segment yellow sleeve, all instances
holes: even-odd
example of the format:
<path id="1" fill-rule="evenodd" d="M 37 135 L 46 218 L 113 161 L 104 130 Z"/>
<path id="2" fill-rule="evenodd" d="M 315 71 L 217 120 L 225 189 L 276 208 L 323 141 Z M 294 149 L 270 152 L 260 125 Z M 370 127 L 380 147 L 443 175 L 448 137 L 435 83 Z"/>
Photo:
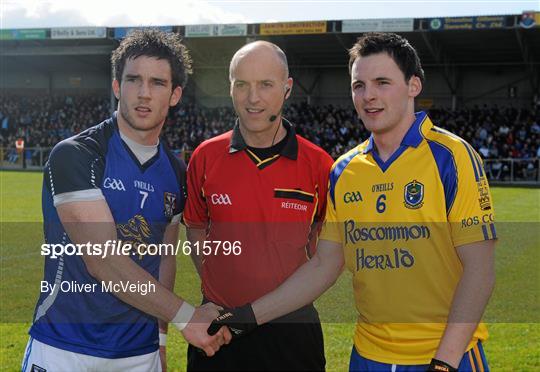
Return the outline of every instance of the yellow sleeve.
<path id="1" fill-rule="evenodd" d="M 327 204 L 324 223 L 320 236 L 320 240 L 321 239 L 342 243 L 342 235 L 340 232 L 339 223 L 337 217 L 335 202 L 331 197 L 329 189 L 327 197 Z"/>
<path id="2" fill-rule="evenodd" d="M 456 146 L 454 153 L 457 171 L 457 191 L 455 200 L 448 214 L 448 219 L 451 225 L 451 229 L 454 246 L 459 246 L 479 241 L 485 240 L 496 239 L 496 234 L 494 222 L 494 211 L 488 182 L 483 168 L 483 164 L 480 157 L 469 144 L 463 141 L 462 143 Z"/>

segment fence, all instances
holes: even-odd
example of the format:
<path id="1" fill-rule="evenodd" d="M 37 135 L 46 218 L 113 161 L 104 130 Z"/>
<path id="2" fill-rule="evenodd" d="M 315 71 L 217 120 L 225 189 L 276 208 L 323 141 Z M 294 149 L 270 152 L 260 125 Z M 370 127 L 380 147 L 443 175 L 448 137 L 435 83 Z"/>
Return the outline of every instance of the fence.
<path id="1" fill-rule="evenodd" d="M 484 168 L 489 180 L 494 184 L 501 183 L 513 183 L 517 184 L 522 183 L 535 183 L 540 185 L 540 174 L 539 170 L 540 166 L 540 158 L 519 159 L 508 158 L 504 159 L 484 159 Z"/>
<path id="2" fill-rule="evenodd" d="M 0 169 L 6 170 L 9 169 L 16 169 L 39 170 L 43 169 L 48 158 L 52 148 L 44 148 L 40 147 L 26 148 L 20 153 L 15 147 L 0 147 Z"/>
<path id="3" fill-rule="evenodd" d="M 540 185 L 540 158 L 519 159 L 507 158 L 505 159 L 484 159 L 484 168 L 489 180 L 494 184 L 502 183 L 510 183 L 519 184 L 523 183 Z M 40 170 L 44 167 L 52 148 L 44 148 L 38 147 L 30 148 L 26 148 L 23 153 L 18 153 L 14 147 L 0 147 L 0 169 L 17 169 Z M 187 161 L 191 155 L 191 151 L 175 151 L 177 156 Z"/>

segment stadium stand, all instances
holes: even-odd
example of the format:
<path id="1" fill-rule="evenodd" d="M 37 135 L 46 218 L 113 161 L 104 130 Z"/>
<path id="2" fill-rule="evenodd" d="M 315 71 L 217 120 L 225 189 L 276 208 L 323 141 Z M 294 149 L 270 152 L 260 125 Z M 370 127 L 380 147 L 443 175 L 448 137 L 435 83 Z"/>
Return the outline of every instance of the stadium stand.
<path id="1" fill-rule="evenodd" d="M 457 17 L 331 20 L 248 24 L 159 26 L 162 30 L 182 35 L 194 61 L 194 73 L 184 91 L 181 105 L 170 117 L 163 139 L 181 156 L 186 157 L 203 140 L 228 129 L 235 123 L 230 103 L 228 76 L 229 62 L 234 52 L 245 43 L 256 40 L 269 40 L 282 47 L 288 57 L 290 73 L 295 82 L 292 95 L 285 110 L 285 116 L 297 125 L 298 132 L 327 150 L 334 158 L 368 136 L 352 108 L 349 77 L 347 73 L 347 50 L 361 33 L 369 31 L 389 31 L 402 33 L 418 51 L 427 79 L 417 103 L 419 108 L 428 111 L 436 124 L 456 133 L 471 143 L 484 156 L 486 171 L 493 181 L 540 184 L 539 164 L 540 58 L 540 33 L 540 12 L 526 11 L 520 14 Z M 126 27 L 63 27 L 65 28 L 3 30 L 0 34 L 0 168 L 38 169 L 43 167 L 51 147 L 59 141 L 108 116 L 115 103 L 111 90 L 110 53 L 132 28 Z M 15 148 L 15 143 L 21 144 L 24 139 L 24 151 Z"/>
<path id="2" fill-rule="evenodd" d="M 536 180 L 538 176 L 538 158 L 540 154 L 540 110 L 482 105 L 469 108 L 464 107 L 453 111 L 446 108 L 431 108 L 428 113 L 436 124 L 457 134 L 469 142 L 486 160 L 486 171 L 492 180 L 504 180 L 509 178 L 512 171 L 516 180 Z M 47 151 L 58 142 L 107 117 L 110 109 L 107 97 L 97 98 L 93 96 L 46 96 L 35 98 L 20 96 L 1 96 L 0 101 L 0 145 L 7 149 L 2 156 L 4 161 L 14 163 L 19 159 L 13 145 L 18 137 L 25 140 L 27 150 L 25 156 L 29 164 L 39 164 L 42 150 Z M 296 124 L 298 133 L 325 149 L 334 159 L 369 136 L 357 117 L 352 105 L 340 106 L 329 105 L 315 106 L 304 103 L 293 103 L 285 108 L 284 116 Z M 180 154 L 189 154 L 204 140 L 231 129 L 234 124 L 235 116 L 231 107 L 221 107 L 209 108 L 190 103 L 181 105 L 170 114 L 163 138 L 171 149 Z M 516 167 L 512 170 L 506 159 L 512 159 Z M 46 159 L 46 154 L 41 156 Z"/>

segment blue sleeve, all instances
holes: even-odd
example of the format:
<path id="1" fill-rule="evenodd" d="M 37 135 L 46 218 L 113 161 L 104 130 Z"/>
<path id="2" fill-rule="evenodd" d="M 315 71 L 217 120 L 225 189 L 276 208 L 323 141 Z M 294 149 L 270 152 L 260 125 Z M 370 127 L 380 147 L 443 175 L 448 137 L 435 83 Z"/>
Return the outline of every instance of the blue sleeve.
<path id="1" fill-rule="evenodd" d="M 99 189 L 102 182 L 102 178 L 104 170 L 104 157 L 96 151 L 82 143 L 76 141 L 72 139 L 67 139 L 56 145 L 51 153 L 45 170 L 47 179 L 47 186 L 53 196 L 65 193 L 91 189 Z"/>

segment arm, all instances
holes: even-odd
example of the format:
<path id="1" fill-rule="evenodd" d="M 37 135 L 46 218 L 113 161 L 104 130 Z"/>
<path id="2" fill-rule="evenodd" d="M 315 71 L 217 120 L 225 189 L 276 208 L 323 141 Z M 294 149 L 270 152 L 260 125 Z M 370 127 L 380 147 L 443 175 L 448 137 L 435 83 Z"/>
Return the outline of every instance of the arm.
<path id="1" fill-rule="evenodd" d="M 134 281 L 152 282 L 155 286 L 156 290 L 144 296 L 135 292 L 119 292 L 115 295 L 123 301 L 142 311 L 168 322 L 174 320 L 184 301 L 156 280 L 129 257 L 121 255 L 108 255 L 107 257 L 84 255 L 83 260 L 90 274 L 99 281 Z M 57 208 L 60 219 L 71 240 L 75 243 L 103 243 L 108 240 L 115 240 L 117 237 L 115 224 L 109 208 L 105 200 L 73 202 L 61 204 Z M 197 309 L 191 318 L 182 332 L 187 341 L 205 350 L 208 355 L 213 355 L 224 341 L 222 331 L 212 338 L 207 335 L 206 330 L 211 321 L 218 315 L 217 308 L 206 306 Z"/>
<path id="2" fill-rule="evenodd" d="M 168 255 L 162 255 L 161 258 L 159 270 L 159 281 L 166 288 L 172 292 L 174 292 L 174 287 L 176 272 L 176 259 L 175 255 L 170 254 Z M 166 343 L 161 341 L 161 337 L 165 338 L 168 332 L 168 323 L 158 318 L 160 338 L 160 355 L 162 371 L 167 371 L 166 350 Z M 169 243 L 175 245 L 178 239 L 178 222 L 173 222 L 167 226 L 163 241 L 167 244 Z"/>
<path id="3" fill-rule="evenodd" d="M 262 324 L 289 313 L 312 302 L 316 299 L 325 291 L 334 284 L 341 272 L 344 264 L 344 259 L 341 244 L 327 240 L 320 240 L 317 249 L 317 251 L 313 258 L 304 264 L 292 275 L 276 289 L 255 301 L 252 305 L 253 311 L 258 324 Z"/>
<path id="4" fill-rule="evenodd" d="M 236 330 L 234 337 L 239 337 L 243 334 L 247 333 L 258 325 L 266 323 L 300 308 L 314 301 L 326 290 L 334 284 L 342 270 L 344 265 L 344 258 L 342 245 L 339 241 L 340 235 L 337 229 L 337 219 L 334 206 L 327 208 L 327 188 L 329 173 L 333 160 L 326 153 L 317 164 L 317 170 L 320 179 L 315 183 L 320 202 L 318 206 L 317 215 L 317 220 L 324 220 L 331 223 L 317 225 L 313 232 L 318 232 L 311 236 L 310 245 L 316 241 L 317 234 L 322 227 L 322 237 L 319 241 L 314 256 L 300 267 L 276 289 L 253 302 L 238 308 L 222 311 L 220 317 L 212 323 L 212 330 L 217 329 L 217 325 L 232 325 Z"/>
<path id="5" fill-rule="evenodd" d="M 225 309 L 220 311 L 220 315 L 212 324 L 208 331 L 211 335 L 219 330 L 221 326 L 225 325 L 234 329 L 233 338 L 241 337 L 260 325 L 296 310 L 312 302 L 317 298 L 327 289 L 334 284 L 342 270 L 344 261 L 341 244 L 327 240 L 320 240 L 317 251 L 314 257 L 299 268 L 284 282 L 276 289 L 260 298 L 253 303 L 232 309 Z"/>
<path id="6" fill-rule="evenodd" d="M 203 243 L 206 238 L 206 233 L 205 229 L 201 229 L 186 227 L 186 231 L 187 239 L 193 244 L 198 241 L 201 248 L 204 244 Z M 197 250 L 193 249 L 191 251 L 191 258 L 200 278 L 202 278 L 202 268 L 203 254 L 197 254 Z"/>
<path id="7" fill-rule="evenodd" d="M 494 287 L 495 280 L 494 259 L 495 240 L 487 240 L 457 247 L 457 251 L 463 265 L 463 273 L 456 289 L 449 315 L 447 326 L 434 359 L 445 361 L 456 369 L 459 364 L 467 346 L 483 314 Z"/>
<path id="8" fill-rule="evenodd" d="M 151 282 L 156 285 L 156 291 L 145 296 L 135 292 L 120 292 L 116 295 L 123 301 L 149 314 L 166 321 L 172 321 L 183 301 L 153 278 L 149 273 L 133 262 L 130 257 L 122 255 L 108 255 L 104 259 L 100 256 L 84 255 L 83 260 L 90 275 L 100 281 L 111 281 L 115 282 L 124 281 L 138 281 Z M 109 240 L 117 239 L 116 227 L 111 213 L 105 200 L 75 202 L 62 204 L 57 207 L 58 214 L 63 225 L 71 240 L 76 243 L 84 243 L 88 242 L 101 244 Z"/>
<path id="9" fill-rule="evenodd" d="M 313 253 L 316 244 L 316 251 L 312 258 L 300 267 L 284 282 L 278 288 L 255 301 L 252 305 L 253 311 L 258 324 L 262 324 L 289 313 L 311 303 L 330 287 L 334 284 L 342 271 L 344 264 L 343 246 L 337 241 L 326 239 L 324 233 L 319 236 L 323 237 L 317 242 L 317 238 L 323 227 L 322 221 L 336 221 L 335 210 L 332 206 L 326 205 L 331 201 L 327 195 L 328 191 L 329 175 L 333 160 L 329 155 L 323 152 L 320 156 L 320 161 L 316 163 L 314 171 L 318 178 L 316 182 L 316 190 L 319 202 L 317 208 L 315 220 L 319 222 L 312 228 L 309 245 Z M 336 223 L 332 222 L 324 226 L 325 231 L 332 230 L 336 227 Z"/>

